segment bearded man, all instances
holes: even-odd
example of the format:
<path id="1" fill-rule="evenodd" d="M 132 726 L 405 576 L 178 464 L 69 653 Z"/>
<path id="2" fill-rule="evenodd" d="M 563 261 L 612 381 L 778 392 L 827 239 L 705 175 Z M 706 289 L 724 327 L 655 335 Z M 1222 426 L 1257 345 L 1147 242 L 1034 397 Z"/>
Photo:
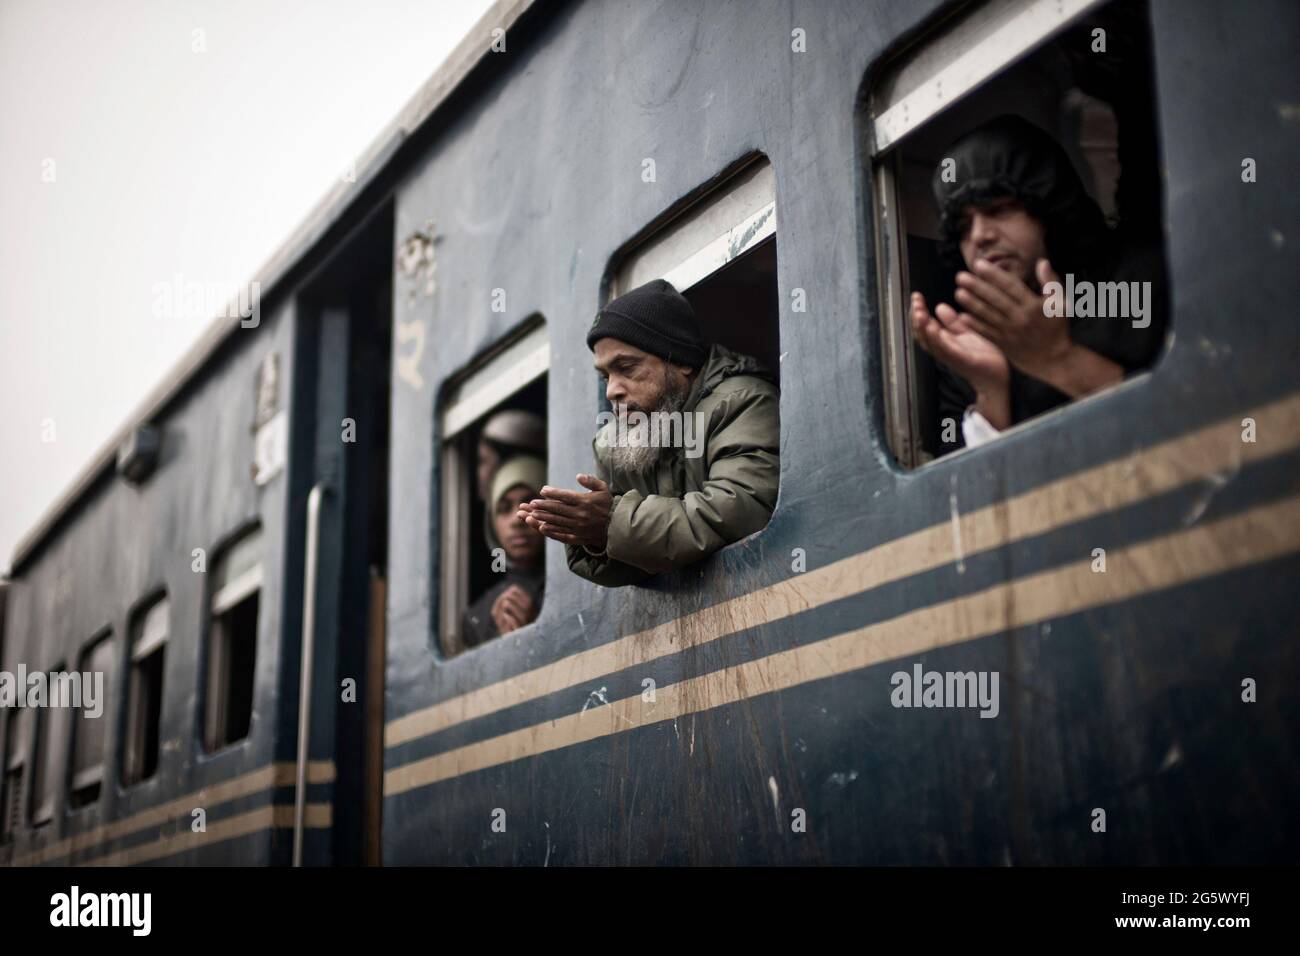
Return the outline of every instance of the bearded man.
<path id="1" fill-rule="evenodd" d="M 691 564 L 765 526 L 775 506 L 779 482 L 779 391 L 770 373 L 753 358 L 703 341 L 691 304 L 668 282 L 656 279 L 613 300 L 599 312 L 586 338 L 616 417 L 603 426 L 593 442 L 597 474 L 576 476 L 585 492 L 544 486 L 538 499 L 520 505 L 519 514 L 531 527 L 564 544 L 571 571 L 597 584 L 612 587 L 639 583 L 652 575 Z M 702 447 L 692 447 L 687 417 L 697 424 Z"/>

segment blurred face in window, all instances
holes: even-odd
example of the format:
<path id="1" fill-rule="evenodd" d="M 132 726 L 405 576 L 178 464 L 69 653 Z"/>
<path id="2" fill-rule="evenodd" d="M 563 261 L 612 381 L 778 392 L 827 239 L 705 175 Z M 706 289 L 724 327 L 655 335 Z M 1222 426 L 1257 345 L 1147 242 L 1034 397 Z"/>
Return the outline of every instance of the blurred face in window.
<path id="1" fill-rule="evenodd" d="M 977 259 L 982 259 L 1020 278 L 1033 288 L 1035 264 L 1039 258 L 1046 257 L 1045 235 L 1041 223 L 1033 217 L 1014 198 L 998 198 L 980 207 L 966 206 L 959 224 L 961 237 L 960 250 L 967 268 L 972 270 Z"/>
<path id="2" fill-rule="evenodd" d="M 478 496 L 485 501 L 489 496 L 492 478 L 501 463 L 501 456 L 493 446 L 487 440 L 479 439 L 477 447 L 476 472 Z"/>
<path id="3" fill-rule="evenodd" d="M 510 563 L 515 566 L 528 570 L 538 567 L 542 559 L 544 536 L 524 522 L 518 515 L 519 506 L 539 496 L 540 491 L 521 484 L 510 488 L 497 500 L 493 515 L 494 529 Z"/>

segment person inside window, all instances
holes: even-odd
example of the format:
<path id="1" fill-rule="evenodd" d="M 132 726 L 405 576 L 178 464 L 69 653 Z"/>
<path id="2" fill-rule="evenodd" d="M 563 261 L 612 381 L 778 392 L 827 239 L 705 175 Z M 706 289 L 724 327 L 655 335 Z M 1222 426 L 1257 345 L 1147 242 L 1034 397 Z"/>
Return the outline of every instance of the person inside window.
<path id="1" fill-rule="evenodd" d="M 501 463 L 511 456 L 523 454 L 544 456 L 546 452 L 546 423 L 540 415 L 521 409 L 508 409 L 496 413 L 487 420 L 479 433 L 476 461 L 476 486 L 479 499 L 486 502 L 490 494 L 492 479 Z"/>
<path id="2" fill-rule="evenodd" d="M 636 584 L 657 573 L 684 567 L 766 526 L 776 503 L 779 480 L 779 391 L 772 374 L 755 359 L 703 341 L 692 305 L 668 282 L 658 278 L 613 300 L 599 312 L 586 337 L 597 370 L 606 380 L 606 396 L 615 411 L 592 441 L 598 475 L 577 475 L 584 492 L 546 486 L 539 497 L 521 506 L 521 514 L 531 527 L 566 545 L 567 565 L 576 574 L 599 585 L 612 587 Z M 663 442 L 671 419 L 682 423 L 673 440 Z"/>
<path id="3" fill-rule="evenodd" d="M 1089 197 L 1063 148 L 1049 135 L 1023 118 L 1007 115 L 976 128 L 952 146 L 934 174 L 933 189 L 941 219 L 943 257 L 956 271 L 954 306 L 942 302 L 931 311 L 921 292 L 912 293 L 909 318 L 916 341 L 940 363 L 939 416 L 961 422 L 961 437 L 946 448 L 979 445 L 1014 424 L 1122 381 L 1127 374 L 1150 366 L 1162 344 L 1166 322 L 1164 267 L 1157 248 L 1131 245 L 1107 227 L 1097 204 Z M 1101 315 L 1096 307 L 1073 309 L 1065 290 L 1118 282 L 1137 287 L 1122 315 Z"/>
<path id="4" fill-rule="evenodd" d="M 535 620 L 541 608 L 544 580 L 544 537 L 517 515 L 520 504 L 534 498 L 545 484 L 545 465 L 541 459 L 531 456 L 516 456 L 506 460 L 496 468 L 490 487 L 488 540 L 499 579 L 469 607 L 462 622 L 462 634 L 466 648 L 476 646 L 492 638 L 520 628 Z"/>

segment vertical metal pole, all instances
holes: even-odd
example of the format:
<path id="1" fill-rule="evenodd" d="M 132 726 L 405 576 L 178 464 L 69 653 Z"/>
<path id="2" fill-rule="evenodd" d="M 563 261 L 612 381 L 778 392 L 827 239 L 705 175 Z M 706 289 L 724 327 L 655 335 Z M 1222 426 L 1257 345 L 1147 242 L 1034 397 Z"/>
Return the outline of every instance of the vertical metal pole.
<path id="1" fill-rule="evenodd" d="M 320 515 L 322 501 L 327 489 L 321 481 L 313 487 L 309 495 L 307 507 L 307 529 L 304 568 L 304 588 L 300 662 L 300 684 L 292 866 L 302 867 L 312 694 Z"/>

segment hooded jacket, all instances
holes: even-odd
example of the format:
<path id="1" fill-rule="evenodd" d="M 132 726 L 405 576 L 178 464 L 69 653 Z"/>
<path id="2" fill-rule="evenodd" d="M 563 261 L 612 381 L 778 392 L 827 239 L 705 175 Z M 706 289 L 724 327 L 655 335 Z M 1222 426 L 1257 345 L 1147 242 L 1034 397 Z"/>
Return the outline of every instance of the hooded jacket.
<path id="1" fill-rule="evenodd" d="M 597 476 L 607 483 L 614 498 L 605 551 L 597 556 L 580 546 L 565 545 L 571 571 L 601 586 L 614 587 L 638 583 L 657 573 L 687 566 L 765 526 L 775 506 L 779 482 L 779 390 L 769 374 L 756 360 L 714 344 L 696 376 L 682 413 L 699 413 L 703 425 L 702 454 L 692 459 L 682 447 L 664 448 L 653 470 L 638 473 L 613 468 L 599 432 L 593 442 Z"/>
<path id="2" fill-rule="evenodd" d="M 1108 235 L 1101 210 L 1086 191 L 1070 159 L 1060 144 L 1043 130 L 1019 116 L 1005 114 L 970 131 L 953 144 L 946 155 L 952 160 L 952 175 L 947 177 L 942 163 L 932 177 L 932 189 L 939 212 L 942 237 L 941 252 L 946 264 L 955 270 L 965 267 L 959 249 L 963 211 L 967 205 L 981 206 L 998 197 L 1012 197 L 1044 227 L 1048 255 L 1059 274 L 1083 271 L 1097 260 Z"/>
<path id="3" fill-rule="evenodd" d="M 493 606 L 502 593 L 512 586 L 520 586 L 532 600 L 536 612 L 540 614 L 543 598 L 545 573 L 542 568 L 527 570 L 509 567 L 492 586 L 470 605 L 462 617 L 461 630 L 461 640 L 466 648 L 478 646 L 501 634 L 491 614 Z"/>
<path id="4" fill-rule="evenodd" d="M 955 271 L 964 267 L 959 249 L 962 212 L 967 205 L 980 206 L 999 196 L 1011 196 L 1043 225 L 1048 256 L 1057 275 L 1092 282 L 1150 282 L 1149 326 L 1137 329 L 1125 318 L 1095 316 L 1070 318 L 1070 339 L 1119 364 L 1127 375 L 1151 366 L 1163 344 L 1168 314 L 1167 277 L 1158 242 L 1107 227 L 1101 211 L 1085 189 L 1071 161 L 1059 144 L 1047 133 L 1018 116 L 1004 115 L 976 128 L 956 142 L 948 151 L 955 164 L 953 181 L 944 181 L 942 166 L 934 175 L 932 187 L 941 222 L 941 258 Z M 1071 401 L 1066 394 L 1012 367 L 1011 376 L 1011 411 L 1014 424 Z M 975 392 L 965 380 L 940 364 L 938 381 L 939 417 L 961 421 L 965 409 L 975 401 Z M 942 452 L 962 446 L 961 439 L 943 445 Z"/>
<path id="5" fill-rule="evenodd" d="M 540 613 L 543 598 L 544 568 L 539 564 L 537 568 L 525 569 L 509 565 L 501 578 L 484 592 L 463 614 L 461 628 L 461 637 L 465 647 L 473 647 L 499 635 L 498 627 L 491 614 L 492 608 L 499 596 L 510 587 L 516 585 L 522 588 L 532 600 L 535 612 Z M 520 455 L 508 460 L 501 465 L 493 477 L 491 491 L 485 512 L 487 541 L 490 550 L 501 546 L 492 517 L 501 498 L 512 488 L 522 485 L 535 495 L 545 483 L 545 462 L 534 456 Z"/>

